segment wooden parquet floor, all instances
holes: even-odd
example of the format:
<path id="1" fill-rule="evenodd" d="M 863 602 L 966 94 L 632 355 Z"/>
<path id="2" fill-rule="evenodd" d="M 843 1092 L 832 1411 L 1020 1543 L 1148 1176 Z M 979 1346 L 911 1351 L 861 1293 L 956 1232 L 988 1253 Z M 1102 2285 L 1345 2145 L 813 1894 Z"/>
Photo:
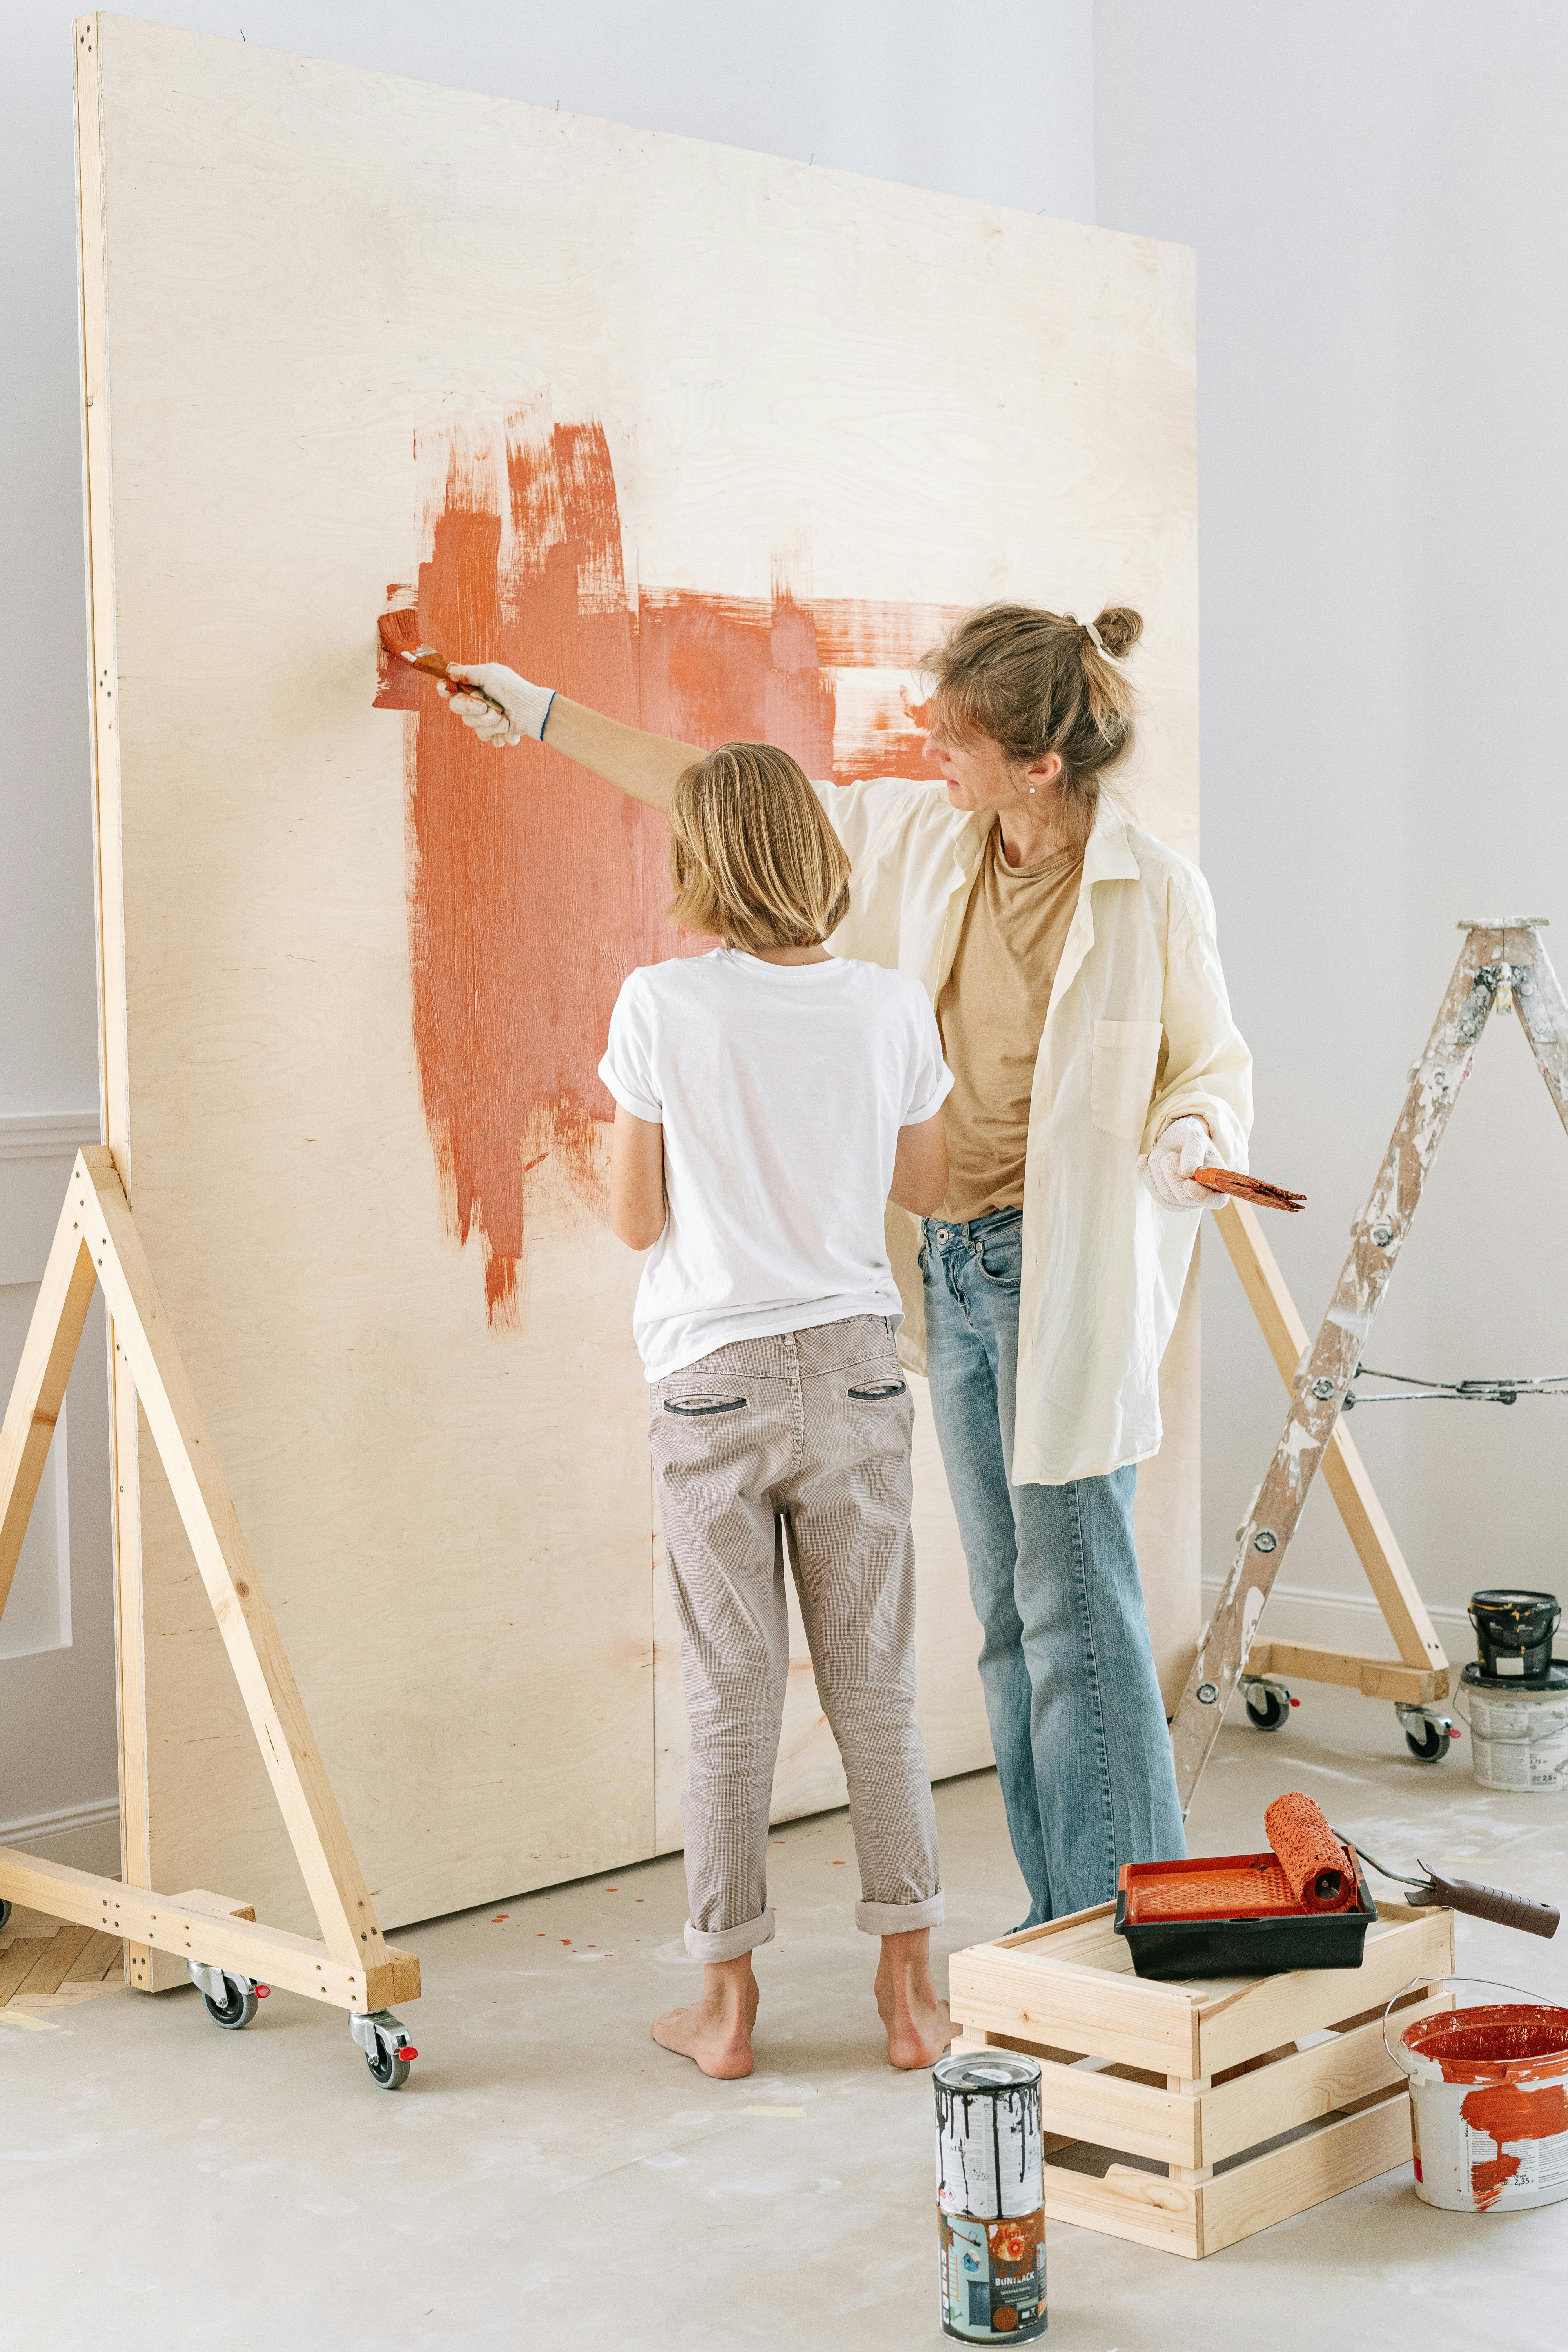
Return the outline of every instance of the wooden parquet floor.
<path id="1" fill-rule="evenodd" d="M 49 1937 L 16 1936 L 0 1946 L 0 2010 L 19 1995 L 58 1994 L 65 1985 L 105 1980 L 120 1968 L 123 1950 L 122 1939 L 83 1927 L 65 1926 Z"/>

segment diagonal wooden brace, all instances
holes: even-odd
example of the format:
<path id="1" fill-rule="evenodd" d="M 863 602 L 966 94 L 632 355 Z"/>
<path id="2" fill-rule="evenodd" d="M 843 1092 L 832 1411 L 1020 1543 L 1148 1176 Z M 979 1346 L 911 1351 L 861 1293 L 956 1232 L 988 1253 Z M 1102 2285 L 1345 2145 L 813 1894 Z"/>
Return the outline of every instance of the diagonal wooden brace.
<path id="1" fill-rule="evenodd" d="M 1397 1660 L 1375 1659 L 1273 1642 L 1255 1643 L 1247 1663 L 1253 1673 L 1338 1682 L 1373 1696 L 1418 1704 L 1443 1698 L 1449 1687 L 1448 1662 L 1364 1464 L 1342 1417 L 1327 1439 L 1321 1472 L 1395 1644 Z M 1310 1342 L 1253 1208 L 1234 1199 L 1215 1213 L 1213 1223 L 1230 1255 L 1288 1392 L 1293 1395 Z"/>
<path id="2" fill-rule="evenodd" d="M 6 1414 L 0 1427 L 0 1615 L 4 1612 L 98 1276 L 76 1224 L 62 1216 L 45 1269 Z"/>

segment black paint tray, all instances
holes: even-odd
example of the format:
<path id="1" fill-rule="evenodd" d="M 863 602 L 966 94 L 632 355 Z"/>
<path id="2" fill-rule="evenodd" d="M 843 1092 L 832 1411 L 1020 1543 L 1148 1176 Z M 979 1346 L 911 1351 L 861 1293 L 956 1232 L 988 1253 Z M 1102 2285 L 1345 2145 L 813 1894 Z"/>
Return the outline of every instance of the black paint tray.
<path id="1" fill-rule="evenodd" d="M 1355 1900 L 1339 1911 L 1313 1911 L 1296 1902 L 1273 1853 L 1121 1865 L 1114 1927 L 1126 1938 L 1136 1974 L 1167 1981 L 1209 1977 L 1256 1977 L 1300 1969 L 1358 1968 L 1362 1963 L 1366 1929 L 1378 1916 L 1353 1845 L 1348 1849 L 1355 1873 Z"/>

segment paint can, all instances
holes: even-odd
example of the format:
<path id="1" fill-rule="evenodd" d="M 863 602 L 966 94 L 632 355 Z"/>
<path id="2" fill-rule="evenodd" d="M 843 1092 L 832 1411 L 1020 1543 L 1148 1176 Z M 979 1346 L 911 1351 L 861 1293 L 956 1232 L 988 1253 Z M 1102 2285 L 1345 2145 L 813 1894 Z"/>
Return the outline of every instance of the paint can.
<path id="1" fill-rule="evenodd" d="M 1470 1729 L 1470 1766 L 1478 1785 L 1492 1790 L 1557 1794 L 1568 1790 L 1568 1667 L 1554 1663 L 1547 1687 L 1531 1688 L 1482 1677 L 1474 1665 L 1467 1665 L 1455 1699 Z"/>
<path id="2" fill-rule="evenodd" d="M 1543 1687 L 1551 1672 L 1552 1639 L 1562 1618 L 1561 1605 L 1556 1596 L 1542 1591 L 1496 1588 L 1474 1592 L 1467 1611 L 1478 1638 L 1478 1665 L 1482 1680 L 1507 1679 Z"/>
<path id="3" fill-rule="evenodd" d="M 969 2344 L 1029 2341 L 1044 2335 L 1047 2326 L 1039 2064 L 1022 2053 L 988 2049 L 944 2057 L 933 2067 L 937 2138 L 937 2178 L 942 2324 L 944 2334 Z"/>
<path id="4" fill-rule="evenodd" d="M 1387 2043 L 1388 2010 L 1384 2010 L 1384 2046 L 1410 2080 L 1415 2190 L 1422 2200 L 1444 2210 L 1473 2213 L 1519 2210 L 1568 2199 L 1568 2010 L 1525 1996 L 1521 2002 L 1457 2009 L 1421 2018 Z M 1516 1993 L 1519 1988 L 1454 1977 L 1443 1984 L 1483 1983 Z"/>

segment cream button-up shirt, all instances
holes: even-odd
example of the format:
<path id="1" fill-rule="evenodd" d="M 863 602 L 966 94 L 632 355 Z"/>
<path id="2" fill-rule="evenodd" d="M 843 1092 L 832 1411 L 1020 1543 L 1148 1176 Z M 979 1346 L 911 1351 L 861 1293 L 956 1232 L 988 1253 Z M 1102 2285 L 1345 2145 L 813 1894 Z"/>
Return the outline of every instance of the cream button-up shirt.
<path id="1" fill-rule="evenodd" d="M 1103 793 L 1036 1062 L 1027 1145 L 1013 1479 L 1052 1486 L 1144 1460 L 1161 1447 L 1157 1370 L 1175 1320 L 1202 1213 L 1163 1208 L 1138 1180 L 1137 1161 L 1164 1126 L 1185 1113 L 1204 1118 L 1225 1164 L 1244 1171 L 1251 1116 L 1251 1056 L 1233 1021 L 1218 956 L 1212 897 L 1198 869 L 1133 824 Z M 950 971 L 984 838 L 985 820 L 953 810 L 941 783 L 891 779 L 815 788 L 854 866 L 850 911 L 829 942 L 835 952 L 900 969 L 921 979 L 933 1007 Z M 888 1241 L 906 1313 L 899 1349 L 910 1370 L 926 1370 L 918 1221 L 889 1204 Z"/>

